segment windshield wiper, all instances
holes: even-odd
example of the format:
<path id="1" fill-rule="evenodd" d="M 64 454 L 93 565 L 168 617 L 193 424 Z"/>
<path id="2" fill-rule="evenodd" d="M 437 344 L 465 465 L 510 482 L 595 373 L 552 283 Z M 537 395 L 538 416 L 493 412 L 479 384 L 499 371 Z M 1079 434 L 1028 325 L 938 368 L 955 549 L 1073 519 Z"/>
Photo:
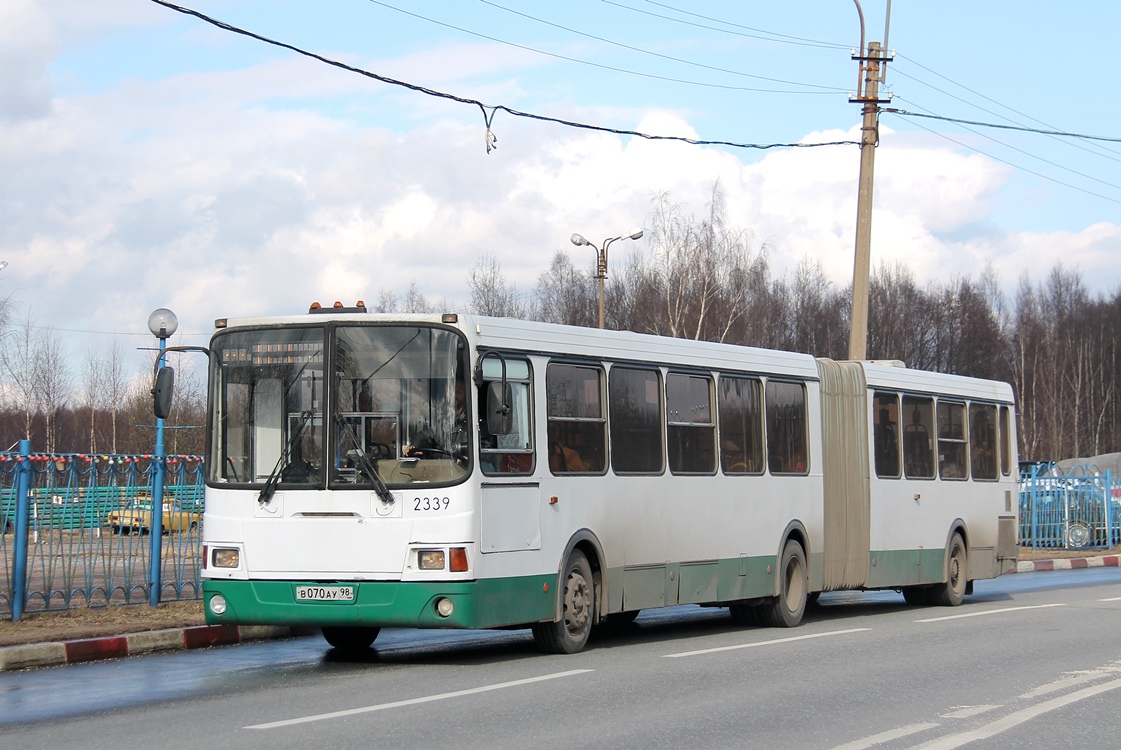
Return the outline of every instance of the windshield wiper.
<path id="1" fill-rule="evenodd" d="M 389 505 L 394 503 L 395 499 L 378 472 L 376 467 L 362 447 L 355 433 L 352 425 L 344 420 L 340 415 L 336 414 L 335 419 L 337 424 L 341 427 L 341 431 L 348 436 L 357 454 L 355 458 L 362 473 L 369 476 L 379 497 L 384 504 Z"/>
<path id="2" fill-rule="evenodd" d="M 267 505 L 272 499 L 283 473 L 282 469 L 285 465 L 293 447 L 302 437 L 304 429 L 313 416 L 312 411 L 307 410 L 300 413 L 300 420 L 289 441 L 285 444 L 276 464 L 267 479 L 258 496 L 258 504 Z"/>

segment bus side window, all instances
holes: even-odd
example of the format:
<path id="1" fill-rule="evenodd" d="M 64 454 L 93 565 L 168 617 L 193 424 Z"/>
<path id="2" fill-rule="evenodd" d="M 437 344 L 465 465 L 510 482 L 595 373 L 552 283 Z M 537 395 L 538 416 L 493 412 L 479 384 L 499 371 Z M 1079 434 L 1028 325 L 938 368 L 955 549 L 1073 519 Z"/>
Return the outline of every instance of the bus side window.
<path id="1" fill-rule="evenodd" d="M 808 474 L 805 385 L 798 383 L 769 380 L 766 385 L 766 409 L 768 464 L 772 474 Z"/>
<path id="2" fill-rule="evenodd" d="M 704 376 L 669 373 L 666 378 L 667 439 L 670 470 L 676 474 L 710 474 L 716 471 L 715 448 L 715 424 L 712 407 L 712 379 Z"/>
<path id="3" fill-rule="evenodd" d="M 549 467 L 553 474 L 591 473 L 602 474 L 606 469 L 606 431 L 601 370 L 597 367 L 562 364 L 549 364 L 546 376 L 547 422 L 547 444 Z"/>
<path id="4" fill-rule="evenodd" d="M 660 474 L 664 469 L 662 395 L 660 371 L 616 366 L 611 369 L 609 377 L 609 391 L 610 435 L 612 454 L 612 467 L 616 473 L 637 473 Z"/>
<path id="5" fill-rule="evenodd" d="M 939 400 L 937 407 L 939 434 L 938 443 L 939 465 L 939 476 L 944 479 L 965 479 L 968 475 L 968 468 L 966 451 L 967 447 L 964 416 L 965 411 L 964 404 Z"/>
<path id="6" fill-rule="evenodd" d="M 725 474 L 761 474 L 764 470 L 762 387 L 758 379 L 741 377 L 721 376 L 719 383 L 719 411 L 721 458 L 721 467 Z"/>
<path id="7" fill-rule="evenodd" d="M 897 393 L 875 392 L 873 399 L 874 443 L 874 455 L 876 475 L 882 478 L 898 478 L 900 474 L 898 399 Z"/>
<path id="8" fill-rule="evenodd" d="M 1011 419 L 1009 406 L 1000 406 L 1000 450 L 1001 472 L 1003 476 L 1008 476 L 1011 471 Z"/>
<path id="9" fill-rule="evenodd" d="M 478 401 L 476 413 L 479 418 L 480 454 L 479 461 L 484 474 L 521 474 L 532 473 L 534 466 L 532 403 L 532 379 L 528 361 L 510 358 L 506 359 L 507 382 L 511 387 L 512 427 L 510 434 L 494 435 L 487 430 L 487 384 L 502 378 L 501 363 L 496 358 L 486 358 L 483 362 L 484 383 L 478 390 Z"/>
<path id="10" fill-rule="evenodd" d="M 970 422 L 969 439 L 972 474 L 974 479 L 993 480 L 997 479 L 996 447 L 996 407 L 992 405 L 974 403 L 969 406 Z"/>
<path id="11" fill-rule="evenodd" d="M 933 446 L 930 437 L 930 433 L 933 422 L 933 401 L 930 397 L 912 396 L 903 396 L 903 413 L 909 420 L 904 428 L 903 448 L 904 452 L 904 471 L 908 478 L 930 479 L 934 477 Z"/>

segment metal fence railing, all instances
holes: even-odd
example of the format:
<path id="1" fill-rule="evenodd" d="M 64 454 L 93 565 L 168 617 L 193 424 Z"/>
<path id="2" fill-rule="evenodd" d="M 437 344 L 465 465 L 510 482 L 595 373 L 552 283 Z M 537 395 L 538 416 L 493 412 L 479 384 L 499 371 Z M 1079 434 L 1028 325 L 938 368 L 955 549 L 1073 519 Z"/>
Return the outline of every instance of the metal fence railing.
<path id="1" fill-rule="evenodd" d="M 195 599 L 201 595 L 199 568 L 204 490 L 202 458 L 194 456 L 170 456 L 165 458 L 161 534 L 152 534 L 152 505 L 156 461 L 149 455 L 22 454 L 0 452 L 0 618 L 30 612 L 150 601 L 153 547 L 160 548 L 159 600 Z M 26 488 L 26 520 L 20 525 L 18 515 L 21 486 Z M 16 529 L 26 524 L 26 544 L 17 540 Z M 23 591 L 17 591 L 18 579 L 23 579 Z"/>
<path id="2" fill-rule="evenodd" d="M 1121 485 L 1114 485 L 1111 472 L 1098 473 L 1093 467 L 1077 466 L 1065 475 L 1052 465 L 1044 464 L 1033 468 L 1021 476 L 1019 499 L 1020 507 L 1020 544 L 1024 547 L 1082 549 L 1107 548 L 1121 544 Z"/>

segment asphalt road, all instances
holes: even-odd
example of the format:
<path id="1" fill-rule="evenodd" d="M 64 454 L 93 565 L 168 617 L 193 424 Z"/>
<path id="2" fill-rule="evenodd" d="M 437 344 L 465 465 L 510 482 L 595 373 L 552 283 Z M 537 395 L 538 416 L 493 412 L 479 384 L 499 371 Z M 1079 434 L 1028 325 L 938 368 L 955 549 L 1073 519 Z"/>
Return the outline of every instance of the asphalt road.
<path id="1" fill-rule="evenodd" d="M 797 629 L 738 628 L 725 611 L 685 607 L 645 613 L 626 630 L 597 633 L 586 651 L 574 656 L 539 656 L 528 632 L 385 631 L 364 658 L 346 660 L 316 636 L 0 675 L 0 748 L 76 747 L 117 749 L 138 747 L 333 748 L 754 748 L 1037 748 L 1114 747 L 1121 736 L 1121 570 L 1111 568 L 1014 575 L 979 583 L 961 608 L 909 607 L 894 592 L 826 595 Z"/>

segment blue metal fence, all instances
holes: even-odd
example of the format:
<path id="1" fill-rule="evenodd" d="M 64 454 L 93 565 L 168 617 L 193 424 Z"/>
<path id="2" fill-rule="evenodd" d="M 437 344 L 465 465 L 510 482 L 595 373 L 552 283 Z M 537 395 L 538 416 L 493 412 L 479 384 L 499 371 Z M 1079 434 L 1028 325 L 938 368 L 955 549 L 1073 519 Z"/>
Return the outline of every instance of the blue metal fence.
<path id="1" fill-rule="evenodd" d="M 1020 486 L 1020 544 L 1034 548 L 1056 548 L 1079 549 L 1107 548 L 1121 544 L 1121 485 L 1115 486 L 1110 471 L 1099 473 L 1092 467 L 1081 465 L 1064 474 L 1050 464 L 1043 464 L 1022 475 Z"/>
<path id="2" fill-rule="evenodd" d="M 201 457 L 167 456 L 162 509 L 162 535 L 150 533 L 155 459 L 148 455 L 106 455 L 19 453 L 0 453 L 0 617 L 18 618 L 22 612 L 146 602 L 152 587 L 152 550 L 161 539 L 159 600 L 197 599 L 201 594 L 199 571 L 204 485 Z M 21 504 L 21 483 L 27 492 Z"/>

